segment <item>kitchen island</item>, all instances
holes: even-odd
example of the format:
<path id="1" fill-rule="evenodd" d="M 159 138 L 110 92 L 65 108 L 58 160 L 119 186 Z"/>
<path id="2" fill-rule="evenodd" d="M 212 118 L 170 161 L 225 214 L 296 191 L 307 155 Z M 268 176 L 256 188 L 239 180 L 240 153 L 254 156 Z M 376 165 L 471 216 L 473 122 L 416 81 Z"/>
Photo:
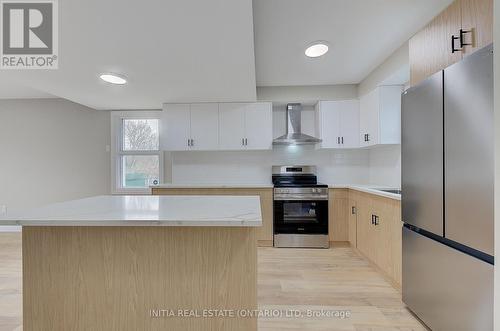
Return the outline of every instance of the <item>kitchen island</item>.
<path id="1" fill-rule="evenodd" d="M 0 225 L 21 225 L 23 229 L 23 330 L 230 330 L 257 330 L 257 319 L 256 230 L 262 223 L 259 196 L 100 196 L 56 204 L 0 220 Z"/>

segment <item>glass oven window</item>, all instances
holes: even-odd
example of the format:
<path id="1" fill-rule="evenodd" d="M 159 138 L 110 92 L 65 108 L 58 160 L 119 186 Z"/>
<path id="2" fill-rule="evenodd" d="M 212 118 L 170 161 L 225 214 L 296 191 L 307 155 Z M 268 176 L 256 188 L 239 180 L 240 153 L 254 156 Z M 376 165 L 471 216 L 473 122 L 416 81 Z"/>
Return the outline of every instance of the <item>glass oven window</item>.
<path id="1" fill-rule="evenodd" d="M 319 223 L 318 218 L 318 207 L 316 202 L 301 202 L 303 201 L 295 202 L 290 202 L 292 201 L 283 203 L 283 222 L 288 224 L 293 223 L 306 223 L 315 224 Z"/>

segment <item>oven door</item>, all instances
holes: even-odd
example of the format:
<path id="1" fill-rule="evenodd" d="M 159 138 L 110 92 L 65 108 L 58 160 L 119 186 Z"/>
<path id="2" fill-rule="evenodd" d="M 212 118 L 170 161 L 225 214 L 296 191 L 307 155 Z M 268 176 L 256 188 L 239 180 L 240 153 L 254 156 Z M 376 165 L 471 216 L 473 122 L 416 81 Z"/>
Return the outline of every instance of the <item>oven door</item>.
<path id="1" fill-rule="evenodd" d="M 328 234 L 328 200 L 274 200 L 274 234 Z"/>

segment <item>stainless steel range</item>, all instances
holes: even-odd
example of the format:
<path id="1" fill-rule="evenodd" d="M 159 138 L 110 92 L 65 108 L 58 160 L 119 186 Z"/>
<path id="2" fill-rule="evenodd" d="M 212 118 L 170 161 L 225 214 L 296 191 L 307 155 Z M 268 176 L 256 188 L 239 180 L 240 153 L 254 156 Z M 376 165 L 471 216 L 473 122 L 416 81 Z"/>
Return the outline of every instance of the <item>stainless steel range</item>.
<path id="1" fill-rule="evenodd" d="M 328 186 L 326 185 L 317 183 L 316 166 L 272 166 L 272 179 L 274 186 L 274 247 L 280 247 L 329 248 L 328 231 Z"/>

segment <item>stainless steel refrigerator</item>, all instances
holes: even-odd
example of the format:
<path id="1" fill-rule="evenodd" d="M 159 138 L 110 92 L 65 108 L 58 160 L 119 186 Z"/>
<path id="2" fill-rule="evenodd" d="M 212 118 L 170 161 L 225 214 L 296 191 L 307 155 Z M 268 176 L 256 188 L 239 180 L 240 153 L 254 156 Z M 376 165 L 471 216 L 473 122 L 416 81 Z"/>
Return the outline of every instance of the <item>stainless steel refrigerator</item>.
<path id="1" fill-rule="evenodd" d="M 402 283 L 403 301 L 417 316 L 433 330 L 493 330 L 494 199 L 493 195 L 494 173 L 493 73 L 493 45 L 490 45 L 407 90 L 402 97 L 402 198 L 403 240 L 403 278 Z"/>

